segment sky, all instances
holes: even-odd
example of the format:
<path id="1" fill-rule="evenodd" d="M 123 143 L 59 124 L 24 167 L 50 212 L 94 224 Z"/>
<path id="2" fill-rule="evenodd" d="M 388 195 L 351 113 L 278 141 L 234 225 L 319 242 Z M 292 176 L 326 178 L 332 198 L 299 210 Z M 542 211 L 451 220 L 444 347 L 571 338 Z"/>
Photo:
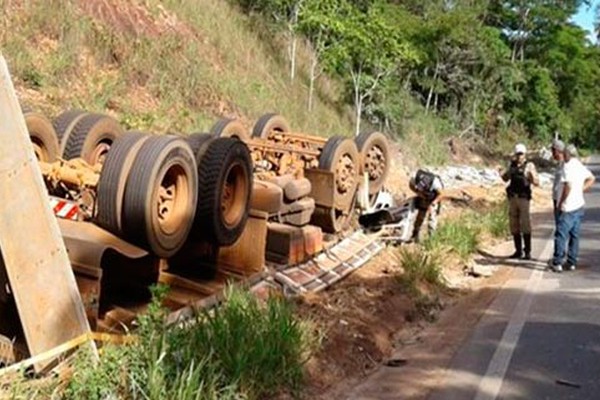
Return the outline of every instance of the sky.
<path id="1" fill-rule="evenodd" d="M 592 7 L 581 7 L 577 15 L 573 19 L 574 22 L 590 32 L 589 36 L 591 40 L 595 41 L 595 37 L 592 33 L 594 28 L 593 27 L 595 12 L 595 8 L 600 4 L 600 0 L 592 0 Z"/>

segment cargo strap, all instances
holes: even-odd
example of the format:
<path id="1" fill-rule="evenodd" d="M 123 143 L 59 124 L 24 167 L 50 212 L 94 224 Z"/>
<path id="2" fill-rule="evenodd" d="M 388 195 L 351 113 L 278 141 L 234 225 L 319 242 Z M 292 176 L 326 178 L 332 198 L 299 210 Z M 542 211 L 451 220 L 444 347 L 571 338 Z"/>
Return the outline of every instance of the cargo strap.
<path id="1" fill-rule="evenodd" d="M 83 334 L 47 351 L 7 367 L 0 369 L 0 376 L 20 371 L 30 367 L 38 363 L 49 360 L 90 341 L 107 342 L 117 344 L 128 344 L 133 343 L 138 340 L 136 335 L 119 335 L 96 332 L 88 332 L 90 333 Z"/>

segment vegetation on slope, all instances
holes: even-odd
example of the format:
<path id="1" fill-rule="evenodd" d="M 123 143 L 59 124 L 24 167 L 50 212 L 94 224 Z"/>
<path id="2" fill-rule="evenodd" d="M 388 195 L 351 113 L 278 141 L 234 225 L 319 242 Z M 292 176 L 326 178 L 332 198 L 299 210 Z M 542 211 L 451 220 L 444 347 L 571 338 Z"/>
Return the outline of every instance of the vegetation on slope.
<path id="1" fill-rule="evenodd" d="M 496 139 L 514 131 L 522 138 L 548 142 L 555 133 L 580 145 L 597 146 L 600 133 L 600 47 L 589 40 L 585 31 L 570 20 L 580 7 L 591 7 L 590 0 L 509 0 L 462 0 L 456 1 L 428 0 L 235 0 L 247 12 L 270 20 L 289 37 L 291 50 L 297 37 L 308 40 L 314 49 L 314 61 L 322 70 L 344 82 L 346 103 L 354 105 L 359 122 L 361 117 L 385 130 L 401 133 L 407 117 L 404 102 L 407 96 L 419 102 L 427 112 L 441 116 L 459 131 L 488 139 Z"/>
<path id="2" fill-rule="evenodd" d="M 27 2 L 0 0 L 0 9 L 5 10 L 0 17 L 0 48 L 8 62 L 22 100 L 52 116 L 72 106 L 111 113 L 129 128 L 161 132 L 180 132 L 205 131 L 220 117 L 240 117 L 250 126 L 263 113 L 275 111 L 285 115 L 296 129 L 327 135 L 350 131 L 351 125 L 343 109 L 338 109 L 336 85 L 322 84 L 314 108 L 310 113 L 305 109 L 307 87 L 300 81 L 291 83 L 288 78 L 285 63 L 280 56 L 281 50 L 276 42 L 265 42 L 254 33 L 246 18 L 227 3 L 218 0 L 122 2 L 99 0 L 82 1 L 62 0 Z"/>

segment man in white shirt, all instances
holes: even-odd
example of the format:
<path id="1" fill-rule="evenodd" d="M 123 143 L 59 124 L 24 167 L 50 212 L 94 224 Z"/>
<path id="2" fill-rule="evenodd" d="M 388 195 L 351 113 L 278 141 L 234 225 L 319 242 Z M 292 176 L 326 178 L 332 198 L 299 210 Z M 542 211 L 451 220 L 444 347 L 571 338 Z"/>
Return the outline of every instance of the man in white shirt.
<path id="1" fill-rule="evenodd" d="M 591 171 L 586 167 L 575 157 L 576 153 L 574 146 L 570 145 L 565 148 L 564 156 L 565 160 L 562 181 L 563 185 L 562 192 L 557 204 L 558 212 L 558 221 L 557 228 L 555 232 L 554 251 L 551 268 L 556 272 L 562 272 L 563 269 L 574 270 L 576 269 L 579 247 L 579 239 L 581 224 L 584 213 L 584 208 L 585 202 L 583 193 L 589 189 L 595 182 L 595 178 Z M 566 262 L 563 264 L 566 255 Z"/>
<path id="2" fill-rule="evenodd" d="M 562 182 L 563 178 L 564 156 L 565 146 L 564 142 L 556 138 L 553 142 L 551 147 L 553 159 L 557 162 L 554 172 L 553 186 L 552 189 L 553 208 L 555 223 L 555 229 L 558 225 L 558 220 L 559 214 L 558 203 L 562 194 L 563 184 Z"/>

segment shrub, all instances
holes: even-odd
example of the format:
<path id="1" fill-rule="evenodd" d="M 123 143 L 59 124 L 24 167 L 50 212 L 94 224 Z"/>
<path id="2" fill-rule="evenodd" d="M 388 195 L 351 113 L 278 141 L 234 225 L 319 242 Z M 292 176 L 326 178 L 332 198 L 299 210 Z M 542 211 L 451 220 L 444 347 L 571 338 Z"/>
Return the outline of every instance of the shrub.
<path id="1" fill-rule="evenodd" d="M 435 252 L 427 251 L 419 247 L 413 248 L 400 248 L 400 261 L 403 268 L 403 273 L 399 276 L 400 281 L 409 293 L 419 293 L 418 287 L 419 283 L 424 282 L 437 286 L 442 284 L 440 262 L 439 255 Z"/>
<path id="2" fill-rule="evenodd" d="M 283 299 L 270 299 L 263 304 L 251 294 L 237 289 L 228 288 L 224 302 L 219 308 L 199 314 L 196 318 L 183 324 L 166 327 L 163 321 L 167 312 L 159 306 L 165 292 L 162 288 L 154 291 L 154 300 L 147 313 L 139 318 L 138 341 L 132 345 L 118 346 L 107 345 L 102 350 L 100 362 L 95 367 L 84 351 L 77 360 L 73 376 L 64 393 L 65 399 L 99 399 L 112 398 L 135 399 L 218 399 L 263 398 L 280 390 L 288 389 L 296 390 L 302 381 L 304 362 L 307 358 L 310 343 L 307 326 L 293 315 L 291 305 Z"/>
<path id="3" fill-rule="evenodd" d="M 476 251 L 478 244 L 478 237 L 479 229 L 477 228 L 473 218 L 462 218 L 444 223 L 429 237 L 424 242 L 424 247 L 430 251 L 438 251 L 444 248 L 449 248 L 457 254 L 463 259 L 467 259 L 472 253 Z"/>
<path id="4" fill-rule="evenodd" d="M 505 238 L 509 233 L 509 228 L 508 207 L 506 202 L 502 202 L 494 205 L 488 210 L 480 215 L 482 223 L 482 228 L 496 238 Z"/>

